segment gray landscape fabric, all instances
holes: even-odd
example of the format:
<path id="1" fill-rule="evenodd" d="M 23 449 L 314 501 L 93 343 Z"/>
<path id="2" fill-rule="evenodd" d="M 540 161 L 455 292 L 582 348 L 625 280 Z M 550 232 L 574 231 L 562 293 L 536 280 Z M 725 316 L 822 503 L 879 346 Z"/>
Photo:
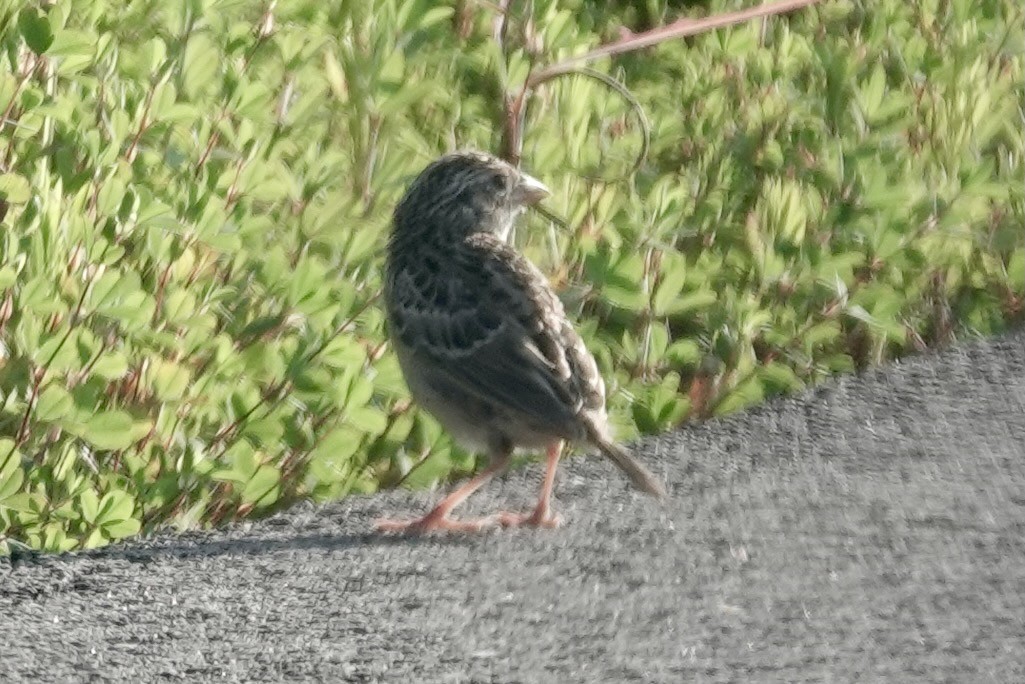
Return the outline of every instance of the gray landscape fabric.
<path id="1" fill-rule="evenodd" d="M 1023 682 L 1025 674 L 1025 336 L 1020 330 L 1002 338 L 971 342 L 849 377 L 737 415 L 693 425 L 636 445 L 639 456 L 668 481 L 672 493 L 665 507 L 629 490 L 619 473 L 599 457 L 571 457 L 560 470 L 555 502 L 566 521 L 560 530 L 501 530 L 477 536 L 383 538 L 368 533 L 377 516 L 420 514 L 439 493 L 392 492 L 323 506 L 301 505 L 270 519 L 210 533 L 173 534 L 76 555 L 22 555 L 0 560 L 0 682 L 150 681 L 625 682 Z M 530 506 L 540 483 L 541 466 L 517 470 L 471 499 L 463 514 Z"/>

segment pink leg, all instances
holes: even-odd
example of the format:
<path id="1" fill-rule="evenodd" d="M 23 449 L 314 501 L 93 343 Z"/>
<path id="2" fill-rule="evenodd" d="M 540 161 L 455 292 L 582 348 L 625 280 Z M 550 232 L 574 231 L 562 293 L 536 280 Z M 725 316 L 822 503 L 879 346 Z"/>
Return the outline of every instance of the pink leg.
<path id="1" fill-rule="evenodd" d="M 449 494 L 429 512 L 421 518 L 409 520 L 398 520 L 384 519 L 376 521 L 374 525 L 375 531 L 392 533 L 415 532 L 424 532 L 436 530 L 475 532 L 501 524 L 501 519 L 499 515 L 474 520 L 462 521 L 449 518 L 450 513 L 467 498 L 494 476 L 506 468 L 508 463 L 507 454 L 495 459 L 487 468 Z"/>
<path id="2" fill-rule="evenodd" d="M 563 446 L 563 441 L 558 441 L 551 444 L 547 449 L 547 459 L 545 476 L 539 500 L 533 512 L 529 514 L 498 513 L 499 521 L 503 526 L 514 526 L 525 525 L 539 527 L 554 528 L 562 524 L 561 516 L 552 513 L 550 503 L 557 467 L 560 459 Z"/>

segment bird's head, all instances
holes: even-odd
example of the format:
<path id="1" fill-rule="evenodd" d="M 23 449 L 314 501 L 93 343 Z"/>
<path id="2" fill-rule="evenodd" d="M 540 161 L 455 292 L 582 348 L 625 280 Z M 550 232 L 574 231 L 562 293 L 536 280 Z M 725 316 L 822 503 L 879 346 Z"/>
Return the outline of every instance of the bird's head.
<path id="1" fill-rule="evenodd" d="M 502 160 L 481 152 L 463 151 L 445 155 L 427 166 L 411 184 L 396 210 L 394 220 L 394 232 L 410 237 L 414 234 L 443 239 L 460 240 L 474 233 L 489 232 L 506 241 L 516 218 L 525 209 L 551 194 L 542 183 Z"/>

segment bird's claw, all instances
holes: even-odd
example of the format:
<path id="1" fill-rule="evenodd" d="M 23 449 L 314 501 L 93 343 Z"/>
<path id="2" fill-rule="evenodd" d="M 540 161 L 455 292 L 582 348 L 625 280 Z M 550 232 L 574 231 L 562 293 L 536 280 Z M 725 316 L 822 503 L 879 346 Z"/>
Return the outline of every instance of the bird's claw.
<path id="1" fill-rule="evenodd" d="M 501 526 L 506 527 L 513 527 L 524 526 L 545 528 L 552 529 L 559 527 L 563 521 L 562 516 L 547 509 L 535 509 L 532 513 L 523 513 L 501 512 L 496 515 Z"/>

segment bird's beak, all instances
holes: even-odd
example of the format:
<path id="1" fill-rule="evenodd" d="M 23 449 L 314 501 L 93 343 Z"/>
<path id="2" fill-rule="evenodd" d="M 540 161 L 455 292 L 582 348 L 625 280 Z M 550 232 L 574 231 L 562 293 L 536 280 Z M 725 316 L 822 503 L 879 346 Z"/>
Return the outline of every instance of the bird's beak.
<path id="1" fill-rule="evenodd" d="M 550 195 L 551 193 L 545 185 L 536 179 L 526 174 L 521 173 L 518 182 L 513 191 L 513 199 L 519 204 L 526 206 L 534 205 Z"/>

